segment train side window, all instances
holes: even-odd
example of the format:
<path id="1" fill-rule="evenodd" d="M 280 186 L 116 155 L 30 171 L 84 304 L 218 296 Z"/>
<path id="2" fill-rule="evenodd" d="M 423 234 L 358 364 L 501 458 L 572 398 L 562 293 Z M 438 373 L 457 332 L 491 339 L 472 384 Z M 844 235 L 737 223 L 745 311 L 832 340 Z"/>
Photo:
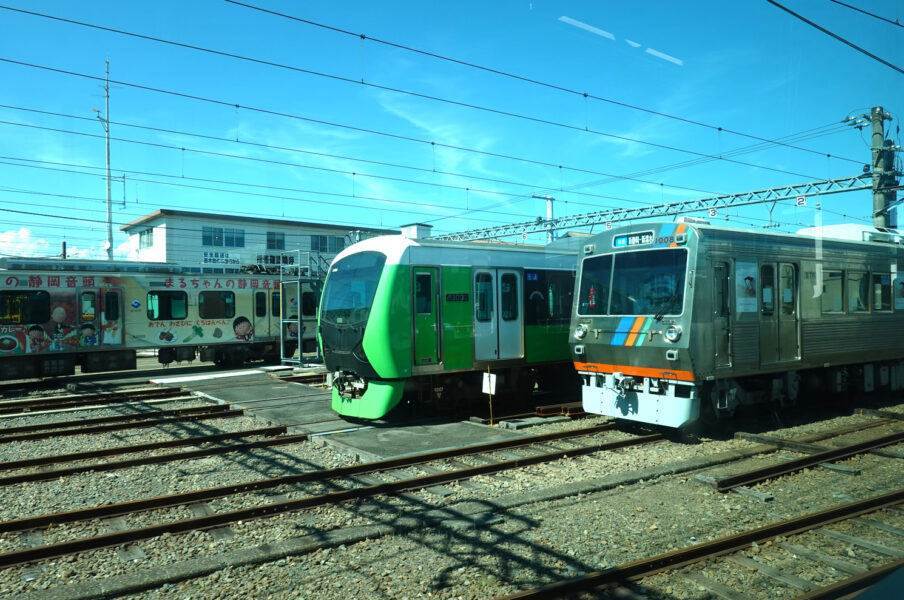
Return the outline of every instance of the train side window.
<path id="1" fill-rule="evenodd" d="M 117 292 L 108 291 L 104 294 L 103 305 L 103 309 L 104 319 L 107 321 L 117 321 L 120 317 L 119 293 Z"/>
<path id="2" fill-rule="evenodd" d="M 796 270 L 794 265 L 786 264 L 780 265 L 780 284 L 781 296 L 780 301 L 781 313 L 784 315 L 794 315 L 796 312 L 796 291 L 797 287 L 796 282 Z"/>
<path id="3" fill-rule="evenodd" d="M 187 293 L 179 291 L 152 291 L 147 293 L 147 315 L 149 320 L 172 320 L 185 319 L 187 316 Z"/>
<path id="4" fill-rule="evenodd" d="M 415 310 L 416 314 L 432 314 L 431 274 L 425 273 L 420 273 L 415 275 Z"/>
<path id="5" fill-rule="evenodd" d="M 821 298 L 821 310 L 823 314 L 843 313 L 844 309 L 843 304 L 843 290 L 844 272 L 839 270 L 823 272 L 823 284 Z"/>
<path id="6" fill-rule="evenodd" d="M 500 302 L 501 316 L 504 321 L 515 321 L 518 317 L 518 293 L 517 276 L 512 273 L 504 273 L 501 278 Z"/>
<path id="7" fill-rule="evenodd" d="M 762 265 L 760 269 L 760 295 L 761 313 L 764 315 L 770 315 L 774 314 L 775 308 L 774 285 L 774 267 L 771 265 Z"/>
<path id="8" fill-rule="evenodd" d="M 851 313 L 860 313 L 869 312 L 870 305 L 869 300 L 869 290 L 867 274 L 863 272 L 847 272 L 847 290 L 848 308 Z"/>
<path id="9" fill-rule="evenodd" d="M 882 311 L 887 312 L 892 310 L 892 294 L 891 275 L 886 273 L 871 273 L 872 287 L 872 296 L 873 300 L 872 305 L 873 311 Z"/>
<path id="10" fill-rule="evenodd" d="M 271 312 L 272 316 L 276 317 L 280 317 L 281 313 L 280 294 L 279 292 L 273 292 L 271 296 Z"/>
<path id="11" fill-rule="evenodd" d="M 724 262 L 718 262 L 714 268 L 714 287 L 715 299 L 714 306 L 716 315 L 722 317 L 727 317 L 730 315 L 729 296 L 729 264 Z"/>
<path id="12" fill-rule="evenodd" d="M 263 317 L 267 315 L 267 307 L 266 292 L 259 292 L 261 291 L 255 293 L 255 313 L 256 317 Z"/>
<path id="13" fill-rule="evenodd" d="M 2 291 L 0 295 L 0 324 L 27 324 L 44 323 L 50 320 L 50 295 L 44 291 Z"/>
<path id="14" fill-rule="evenodd" d="M 487 322 L 493 319 L 493 295 L 492 276 L 488 273 L 478 273 L 475 281 L 476 295 L 476 317 L 479 322 Z"/>
<path id="15" fill-rule="evenodd" d="M 229 291 L 201 291 L 199 294 L 198 304 L 199 316 L 205 319 L 214 319 L 231 318 L 235 316 L 235 296 L 233 292 Z"/>
<path id="16" fill-rule="evenodd" d="M 315 293 L 311 291 L 306 291 L 302 293 L 302 316 L 316 316 L 317 312 L 317 297 Z"/>
<path id="17" fill-rule="evenodd" d="M 82 292 L 80 299 L 80 321 L 93 321 L 96 317 L 96 294 L 93 292 Z"/>

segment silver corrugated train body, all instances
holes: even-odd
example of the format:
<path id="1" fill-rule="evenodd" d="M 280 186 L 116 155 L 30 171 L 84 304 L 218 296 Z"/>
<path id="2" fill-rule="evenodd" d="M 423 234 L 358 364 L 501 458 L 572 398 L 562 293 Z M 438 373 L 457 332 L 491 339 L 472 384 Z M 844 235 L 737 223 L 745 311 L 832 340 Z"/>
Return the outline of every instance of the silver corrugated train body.
<path id="1" fill-rule="evenodd" d="M 802 386 L 829 391 L 871 391 L 877 387 L 904 388 L 904 274 L 898 274 L 904 252 L 899 234 L 854 226 L 815 229 L 793 234 L 769 233 L 732 229 L 696 222 L 636 224 L 590 237 L 580 260 L 572 323 L 572 355 L 583 382 L 583 404 L 586 411 L 674 427 L 686 426 L 706 414 L 729 415 L 740 405 L 762 402 L 795 403 Z"/>

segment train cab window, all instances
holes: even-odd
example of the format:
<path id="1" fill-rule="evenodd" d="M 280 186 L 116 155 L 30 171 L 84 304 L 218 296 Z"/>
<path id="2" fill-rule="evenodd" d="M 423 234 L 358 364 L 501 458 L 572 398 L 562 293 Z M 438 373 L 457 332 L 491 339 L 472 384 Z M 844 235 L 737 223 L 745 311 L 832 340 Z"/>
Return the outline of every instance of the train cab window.
<path id="1" fill-rule="evenodd" d="M 476 302 L 476 317 L 478 322 L 487 322 L 492 320 L 493 316 L 493 286 L 492 275 L 488 273 L 478 273 L 475 280 Z"/>
<path id="2" fill-rule="evenodd" d="M 179 291 L 152 291 L 147 294 L 147 315 L 149 320 L 172 320 L 185 319 L 187 316 L 187 293 Z"/>
<path id="3" fill-rule="evenodd" d="M 96 294 L 93 292 L 83 292 L 80 296 L 80 321 L 93 321 L 96 317 Z"/>
<path id="4" fill-rule="evenodd" d="M 869 298 L 869 288 L 867 274 L 862 272 L 848 272 L 846 283 L 848 306 L 849 313 L 860 313 L 869 312 L 870 307 Z"/>
<path id="5" fill-rule="evenodd" d="M 821 310 L 822 314 L 843 313 L 844 310 L 843 305 L 843 271 L 823 271 L 823 281 L 822 292 L 820 300 L 821 304 Z"/>
<path id="6" fill-rule="evenodd" d="M 105 321 L 117 321 L 120 317 L 120 304 L 119 293 L 117 292 L 108 291 L 104 294 L 103 303 L 103 313 Z"/>
<path id="7" fill-rule="evenodd" d="M 0 295 L 0 324 L 26 324 L 43 323 L 50 320 L 50 295 L 44 291 L 2 291 Z"/>
<path id="8" fill-rule="evenodd" d="M 255 301 L 255 313 L 256 317 L 263 317 L 267 315 L 267 303 L 266 292 L 259 291 L 255 293 L 254 297 Z"/>
<path id="9" fill-rule="evenodd" d="M 887 312 L 892 310 L 892 292 L 891 275 L 886 273 L 871 273 L 872 287 L 872 307 L 873 311 L 882 311 Z"/>
<path id="10" fill-rule="evenodd" d="M 430 274 L 426 273 L 420 273 L 415 275 L 415 310 L 416 314 L 432 314 L 433 310 L 432 305 L 432 278 Z"/>
<path id="11" fill-rule="evenodd" d="M 608 311 L 609 293 L 612 274 L 612 254 L 587 258 L 583 261 L 581 269 L 581 279 L 578 303 L 578 313 L 582 315 L 605 315 Z"/>
<path id="12" fill-rule="evenodd" d="M 302 315 L 312 317 L 316 316 L 317 312 L 317 297 L 315 293 L 311 291 L 306 291 L 302 293 Z"/>
<path id="13" fill-rule="evenodd" d="M 762 265 L 760 269 L 760 306 L 761 314 L 766 315 L 773 315 L 775 310 L 775 296 L 774 292 L 775 276 L 775 271 L 773 265 Z"/>
<path id="14" fill-rule="evenodd" d="M 518 291 L 517 276 L 512 273 L 506 273 L 501 276 L 500 303 L 501 316 L 504 321 L 513 321 L 518 319 L 518 300 L 519 296 Z"/>
<path id="15" fill-rule="evenodd" d="M 230 291 L 202 291 L 199 293 L 198 304 L 199 317 L 206 319 L 212 319 L 233 318 L 235 315 L 235 294 Z"/>

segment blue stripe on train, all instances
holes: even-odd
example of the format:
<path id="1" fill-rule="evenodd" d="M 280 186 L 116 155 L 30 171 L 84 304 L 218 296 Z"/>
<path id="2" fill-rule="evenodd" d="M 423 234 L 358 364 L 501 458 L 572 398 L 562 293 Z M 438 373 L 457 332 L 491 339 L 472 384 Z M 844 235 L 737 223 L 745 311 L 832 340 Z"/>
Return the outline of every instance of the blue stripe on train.
<path id="1" fill-rule="evenodd" d="M 634 317 L 623 317 L 619 322 L 610 344 L 614 346 L 619 346 L 624 345 L 631 327 L 634 321 Z"/>

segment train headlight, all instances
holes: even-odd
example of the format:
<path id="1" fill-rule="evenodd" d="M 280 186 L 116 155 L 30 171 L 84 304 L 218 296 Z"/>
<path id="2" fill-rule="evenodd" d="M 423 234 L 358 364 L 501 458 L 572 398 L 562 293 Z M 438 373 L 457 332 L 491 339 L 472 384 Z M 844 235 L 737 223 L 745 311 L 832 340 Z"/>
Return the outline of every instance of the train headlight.
<path id="1" fill-rule="evenodd" d="M 680 326 L 675 325 L 671 325 L 664 331 L 664 336 L 667 341 L 671 343 L 677 342 L 680 338 L 682 334 L 682 330 Z"/>
<path id="2" fill-rule="evenodd" d="M 580 323 L 575 329 L 573 334 L 576 339 L 583 339 L 587 335 L 588 329 L 586 325 Z"/>

